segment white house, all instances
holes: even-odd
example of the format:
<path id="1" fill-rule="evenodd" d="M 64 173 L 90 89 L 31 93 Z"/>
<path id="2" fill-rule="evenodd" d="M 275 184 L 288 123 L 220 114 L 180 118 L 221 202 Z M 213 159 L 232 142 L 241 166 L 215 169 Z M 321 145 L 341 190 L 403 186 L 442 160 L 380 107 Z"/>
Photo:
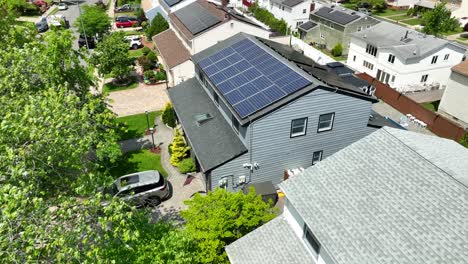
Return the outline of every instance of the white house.
<path id="1" fill-rule="evenodd" d="M 311 12 L 314 5 L 312 0 L 258 0 L 257 2 L 259 6 L 266 9 L 271 13 L 278 19 L 284 19 L 285 21 L 292 30 L 296 30 L 298 26 L 308 21 L 310 12 Z"/>
<path id="2" fill-rule="evenodd" d="M 231 264 L 256 264 L 260 263 L 277 264 L 414 264 L 455 264 L 468 263 L 468 234 L 468 162 L 468 150 L 452 140 L 396 129 L 385 127 L 317 163 L 299 175 L 293 176 L 279 185 L 285 196 L 285 209 L 281 215 L 237 240 L 225 248 Z"/>
<path id="3" fill-rule="evenodd" d="M 462 61 L 466 48 L 462 45 L 419 32 L 387 22 L 382 22 L 372 27 L 362 31 L 351 34 L 351 39 L 347 61 L 348 66 L 360 72 L 364 72 L 397 90 L 403 92 L 407 92 L 445 88 L 448 82 L 452 67 Z"/>
<path id="4" fill-rule="evenodd" d="M 438 111 L 446 113 L 464 123 L 465 128 L 468 128 L 468 61 L 463 61 L 463 62 L 453 67 L 447 87 L 440 102 Z"/>

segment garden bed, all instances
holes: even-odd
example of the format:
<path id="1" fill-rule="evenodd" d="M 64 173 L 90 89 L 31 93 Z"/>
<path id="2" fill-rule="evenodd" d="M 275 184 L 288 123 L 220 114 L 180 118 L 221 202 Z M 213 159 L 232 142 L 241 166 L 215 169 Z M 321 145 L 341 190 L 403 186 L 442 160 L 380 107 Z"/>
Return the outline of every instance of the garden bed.
<path id="1" fill-rule="evenodd" d="M 136 172 L 151 170 L 156 170 L 160 172 L 164 177 L 167 177 L 167 173 L 164 169 L 161 164 L 161 159 L 160 155 L 151 152 L 145 149 L 146 150 L 140 150 L 138 151 L 125 153 L 122 157 L 115 162 L 113 167 L 110 170 L 111 175 L 116 178 L 124 175 Z"/>
<path id="2" fill-rule="evenodd" d="M 107 93 L 112 92 L 124 90 L 136 88 L 138 85 L 138 81 L 136 77 L 131 77 L 131 78 L 127 84 L 121 84 L 123 85 L 116 84 L 112 81 L 105 84 L 104 83 L 103 89 L 103 93 Z"/>

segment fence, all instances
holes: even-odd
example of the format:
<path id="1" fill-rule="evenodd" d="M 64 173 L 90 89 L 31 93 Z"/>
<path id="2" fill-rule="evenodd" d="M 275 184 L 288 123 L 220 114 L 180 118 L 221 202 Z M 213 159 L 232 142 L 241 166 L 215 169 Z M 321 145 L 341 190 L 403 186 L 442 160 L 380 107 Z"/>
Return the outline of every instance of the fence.
<path id="1" fill-rule="evenodd" d="M 295 45 L 300 48 L 305 56 L 310 58 L 319 64 L 324 65 L 328 63 L 335 62 L 337 61 L 322 52 L 314 48 L 300 39 L 295 37 L 291 37 L 291 45 L 293 46 Z"/>
<path id="2" fill-rule="evenodd" d="M 375 96 L 399 111 L 404 114 L 410 114 L 414 116 L 418 119 L 426 123 L 429 130 L 438 136 L 454 140 L 458 142 L 463 136 L 465 134 L 465 130 L 455 123 L 444 117 L 425 108 L 411 99 L 388 86 L 382 83 L 370 76 L 364 73 L 361 73 L 356 75 L 369 82 L 376 88 Z"/>

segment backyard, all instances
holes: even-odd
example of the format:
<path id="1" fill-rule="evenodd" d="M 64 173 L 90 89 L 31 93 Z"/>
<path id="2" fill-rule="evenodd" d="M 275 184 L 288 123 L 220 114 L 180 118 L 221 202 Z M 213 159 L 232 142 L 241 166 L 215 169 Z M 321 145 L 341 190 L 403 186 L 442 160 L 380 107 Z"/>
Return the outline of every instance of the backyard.
<path id="1" fill-rule="evenodd" d="M 433 101 L 435 102 L 431 102 L 421 103 L 422 106 L 427 109 L 433 112 L 435 112 L 439 109 L 438 108 L 440 101 Z"/>
<path id="2" fill-rule="evenodd" d="M 119 140 L 124 140 L 128 139 L 137 138 L 144 136 L 146 131 L 148 127 L 148 123 L 145 112 L 141 114 L 131 115 L 130 116 L 120 117 L 116 119 L 121 130 L 118 130 Z M 162 113 L 159 111 L 155 111 L 153 112 L 149 112 L 148 118 L 150 127 L 154 126 L 155 118 Z"/>
<path id="3" fill-rule="evenodd" d="M 124 90 L 136 88 L 138 85 L 138 81 L 137 77 L 132 77 L 128 85 L 121 86 L 119 85 L 115 85 L 112 81 L 104 84 L 103 89 L 103 93 L 106 94 L 107 94 L 111 92 Z"/>
<path id="4" fill-rule="evenodd" d="M 149 170 L 156 170 L 160 172 L 165 177 L 167 177 L 167 173 L 164 169 L 161 164 L 161 158 L 159 154 L 155 154 L 146 149 L 137 151 L 125 153 L 121 158 L 114 163 L 115 167 L 110 168 L 110 174 L 116 178 L 127 174 Z"/>

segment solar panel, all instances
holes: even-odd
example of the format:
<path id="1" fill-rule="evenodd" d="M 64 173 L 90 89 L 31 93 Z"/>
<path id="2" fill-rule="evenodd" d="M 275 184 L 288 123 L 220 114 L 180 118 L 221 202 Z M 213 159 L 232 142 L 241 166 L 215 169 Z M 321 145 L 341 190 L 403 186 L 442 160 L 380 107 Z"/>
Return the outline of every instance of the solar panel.
<path id="1" fill-rule="evenodd" d="M 199 62 L 201 67 L 208 77 L 216 86 L 222 95 L 231 105 L 240 117 L 244 118 L 297 91 L 310 84 L 311 82 L 269 53 L 252 41 L 248 39 L 244 39 L 233 44 L 229 47 L 219 51 L 204 59 Z"/>
<path id="2" fill-rule="evenodd" d="M 174 13 L 177 17 L 192 34 L 196 34 L 222 21 L 212 14 L 198 3 L 195 2 L 179 10 Z"/>
<path id="3" fill-rule="evenodd" d="M 183 0 L 164 0 L 165 3 L 170 7 L 171 7 L 181 2 Z"/>

